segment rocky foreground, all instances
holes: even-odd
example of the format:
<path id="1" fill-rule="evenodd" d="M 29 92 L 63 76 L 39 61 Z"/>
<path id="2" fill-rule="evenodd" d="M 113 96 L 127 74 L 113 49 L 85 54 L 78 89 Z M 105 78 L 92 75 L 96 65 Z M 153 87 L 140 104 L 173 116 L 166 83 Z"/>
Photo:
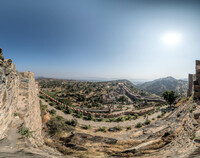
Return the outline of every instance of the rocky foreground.
<path id="1" fill-rule="evenodd" d="M 153 158 L 176 157 L 192 157 L 199 156 L 199 130 L 199 116 L 200 108 L 197 107 L 193 113 L 193 108 L 195 104 L 190 100 L 183 103 L 173 111 L 167 116 L 162 119 L 156 121 L 150 125 L 144 127 L 140 129 L 136 129 L 132 131 L 121 133 L 111 138 L 106 133 L 102 136 L 97 136 L 97 134 L 89 134 L 77 132 L 68 135 L 60 138 L 60 144 L 64 144 L 64 147 L 67 147 L 73 150 L 85 152 L 87 153 L 87 157 L 95 156 L 106 157 L 149 157 Z"/>

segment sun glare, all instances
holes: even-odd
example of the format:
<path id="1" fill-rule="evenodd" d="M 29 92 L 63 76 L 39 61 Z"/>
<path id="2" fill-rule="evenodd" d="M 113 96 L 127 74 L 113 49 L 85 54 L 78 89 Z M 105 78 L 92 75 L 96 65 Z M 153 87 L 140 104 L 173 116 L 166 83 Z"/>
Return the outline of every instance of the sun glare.
<path id="1" fill-rule="evenodd" d="M 181 41 L 182 35 L 179 33 L 166 33 L 162 36 L 162 40 L 165 44 L 170 45 L 176 45 L 180 43 Z"/>

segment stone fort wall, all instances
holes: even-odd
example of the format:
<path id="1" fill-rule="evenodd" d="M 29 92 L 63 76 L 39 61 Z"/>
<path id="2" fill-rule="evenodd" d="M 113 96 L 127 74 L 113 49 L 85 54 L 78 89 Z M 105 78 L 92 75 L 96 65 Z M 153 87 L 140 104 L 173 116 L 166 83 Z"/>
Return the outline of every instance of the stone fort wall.
<path id="1" fill-rule="evenodd" d="M 189 74 L 188 77 L 188 96 L 190 96 L 194 95 L 194 99 L 199 100 L 200 100 L 200 60 L 196 60 L 196 74 Z"/>
<path id="2" fill-rule="evenodd" d="M 38 146 L 43 144 L 43 140 L 41 131 L 42 129 L 42 122 L 40 114 L 41 114 L 40 109 L 38 94 L 39 90 L 34 78 L 34 73 L 30 72 L 25 72 L 21 73 L 15 70 L 15 66 L 10 59 L 4 59 L 1 48 L 0 53 L 0 140 L 6 137 L 9 130 L 13 125 L 17 126 L 17 125 L 21 126 L 22 125 L 26 128 L 33 132 L 33 138 L 30 138 L 30 140 L 34 145 Z"/>
<path id="3" fill-rule="evenodd" d="M 196 60 L 196 78 L 194 82 L 194 98 L 199 100 L 200 98 L 200 60 Z"/>

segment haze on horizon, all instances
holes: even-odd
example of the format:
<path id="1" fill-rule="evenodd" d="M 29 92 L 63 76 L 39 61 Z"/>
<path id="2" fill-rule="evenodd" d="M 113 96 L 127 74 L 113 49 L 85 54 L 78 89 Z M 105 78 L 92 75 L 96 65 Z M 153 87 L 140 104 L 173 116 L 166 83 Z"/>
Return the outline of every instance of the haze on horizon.
<path id="1" fill-rule="evenodd" d="M 195 60 L 200 59 L 200 47 L 199 43 L 200 39 L 200 20 L 197 15 L 200 15 L 200 1 L 196 0 L 192 0 L 188 1 L 184 0 L 84 0 L 37 0 L 33 1 L 29 0 L 1 0 L 0 21 L 0 46 L 3 50 L 5 58 L 11 58 L 17 66 L 18 71 L 34 71 L 36 76 L 76 79 L 92 78 L 143 79 L 149 80 L 168 76 L 172 76 L 176 78 L 187 78 L 188 73 L 194 73 Z"/>

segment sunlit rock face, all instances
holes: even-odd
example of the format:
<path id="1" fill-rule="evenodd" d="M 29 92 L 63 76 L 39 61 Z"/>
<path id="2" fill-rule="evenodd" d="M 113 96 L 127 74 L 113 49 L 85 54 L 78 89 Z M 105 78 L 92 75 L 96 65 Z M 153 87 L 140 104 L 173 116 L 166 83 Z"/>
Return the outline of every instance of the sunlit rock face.
<path id="1" fill-rule="evenodd" d="M 16 128 L 22 126 L 34 132 L 32 133 L 33 137 L 29 139 L 31 143 L 35 146 L 39 146 L 43 144 L 43 141 L 41 131 L 42 127 L 42 123 L 40 115 L 40 109 L 38 95 L 38 86 L 35 82 L 34 73 L 30 72 L 25 72 L 21 73 L 15 70 L 15 66 L 10 59 L 4 59 L 1 48 L 0 53 L 0 130 L 0 139 L 7 137 L 9 129 L 14 126 Z M 15 120 L 18 116 L 17 121 Z"/>

